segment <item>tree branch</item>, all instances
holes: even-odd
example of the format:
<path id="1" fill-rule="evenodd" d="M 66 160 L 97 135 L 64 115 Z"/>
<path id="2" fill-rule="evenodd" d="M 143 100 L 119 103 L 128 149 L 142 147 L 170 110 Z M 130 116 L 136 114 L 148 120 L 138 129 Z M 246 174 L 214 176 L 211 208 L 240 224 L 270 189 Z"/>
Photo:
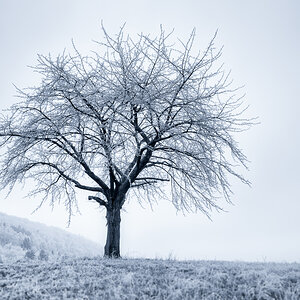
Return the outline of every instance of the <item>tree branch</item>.
<path id="1" fill-rule="evenodd" d="M 88 200 L 94 200 L 98 203 L 99 203 L 100 206 L 104 206 L 107 207 L 107 202 L 100 198 L 95 196 L 88 196 Z"/>

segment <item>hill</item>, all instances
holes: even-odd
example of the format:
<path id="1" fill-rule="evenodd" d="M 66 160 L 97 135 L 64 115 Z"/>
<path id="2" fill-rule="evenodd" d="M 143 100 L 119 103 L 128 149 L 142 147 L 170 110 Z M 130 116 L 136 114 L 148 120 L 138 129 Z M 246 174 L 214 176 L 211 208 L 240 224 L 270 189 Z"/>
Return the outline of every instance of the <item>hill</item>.
<path id="1" fill-rule="evenodd" d="M 103 252 L 99 245 L 81 237 L 67 232 L 61 229 L 44 225 L 40 223 L 34 222 L 21 218 L 0 213 L 0 262 L 7 263 L 12 263 L 22 259 L 29 260 L 57 260 L 66 257 L 72 257 L 93 256 L 98 255 Z"/>
<path id="2" fill-rule="evenodd" d="M 163 299 L 176 300 L 203 299 L 208 300 L 218 299 L 222 300 L 231 299 L 250 299 L 263 300 L 272 299 L 293 300 L 300 299 L 300 264 L 222 262 L 214 261 L 188 261 L 129 259 L 82 258 L 78 259 L 67 259 L 60 263 L 48 263 L 23 262 L 19 264 L 0 264 L 0 299 L 111 299 L 115 300 L 128 299 Z"/>

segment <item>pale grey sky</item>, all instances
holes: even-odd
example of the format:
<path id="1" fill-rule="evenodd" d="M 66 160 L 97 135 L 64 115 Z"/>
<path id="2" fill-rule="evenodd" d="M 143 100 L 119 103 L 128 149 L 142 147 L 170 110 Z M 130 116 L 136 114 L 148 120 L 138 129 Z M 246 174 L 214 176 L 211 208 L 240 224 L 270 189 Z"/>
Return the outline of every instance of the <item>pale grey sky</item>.
<path id="1" fill-rule="evenodd" d="M 222 60 L 226 69 L 230 70 L 236 86 L 244 85 L 245 101 L 250 104 L 249 115 L 259 116 L 261 124 L 238 137 L 241 146 L 251 162 L 248 177 L 252 183 L 252 189 L 236 181 L 232 181 L 234 206 L 223 203 L 227 213 L 213 213 L 211 222 L 201 213 L 183 216 L 179 214 L 167 203 L 159 203 L 152 212 L 145 203 L 145 210 L 132 201 L 122 215 L 121 232 L 121 250 L 123 255 L 143 257 L 166 257 L 171 254 L 180 259 L 201 259 L 271 261 L 300 261 L 300 204 L 298 191 L 300 163 L 298 158 L 300 139 L 298 119 L 300 114 L 299 92 L 300 62 L 299 58 L 300 2 L 296 0 L 214 1 L 189 0 L 183 1 L 147 1 L 55 0 L 33 1 L 0 0 L 0 72 L 1 107 L 6 108 L 17 101 L 12 83 L 24 87 L 36 84 L 38 78 L 26 65 L 35 65 L 37 54 L 58 53 L 71 48 L 72 37 L 79 50 L 86 53 L 94 46 L 92 40 L 101 40 L 100 23 L 102 19 L 108 31 L 114 34 L 125 21 L 128 33 L 156 33 L 162 23 L 167 30 L 175 28 L 175 35 L 184 38 L 196 27 L 198 47 L 204 47 L 218 28 L 217 45 L 224 45 Z M 10 214 L 65 228 L 68 215 L 60 205 L 52 211 L 47 204 L 33 215 L 30 214 L 39 201 L 22 198 L 31 183 L 27 183 L 23 191 L 19 185 L 7 200 L 4 192 L 0 190 L 0 211 Z M 83 197 L 79 203 L 82 215 L 73 217 L 69 230 L 105 244 L 105 214 Z"/>

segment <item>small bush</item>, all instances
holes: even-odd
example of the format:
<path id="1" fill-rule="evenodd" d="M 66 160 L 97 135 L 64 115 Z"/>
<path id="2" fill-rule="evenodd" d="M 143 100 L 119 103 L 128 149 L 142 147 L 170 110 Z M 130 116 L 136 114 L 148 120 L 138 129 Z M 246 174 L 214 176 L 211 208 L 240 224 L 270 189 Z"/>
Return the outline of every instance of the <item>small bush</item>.
<path id="1" fill-rule="evenodd" d="M 25 258 L 27 259 L 31 259 L 31 260 L 35 259 L 35 255 L 34 251 L 30 249 L 31 250 L 28 250 L 25 254 Z"/>
<path id="2" fill-rule="evenodd" d="M 47 252 L 43 249 L 41 249 L 39 254 L 39 258 L 38 256 L 39 260 L 45 261 L 48 261 L 49 258 Z"/>

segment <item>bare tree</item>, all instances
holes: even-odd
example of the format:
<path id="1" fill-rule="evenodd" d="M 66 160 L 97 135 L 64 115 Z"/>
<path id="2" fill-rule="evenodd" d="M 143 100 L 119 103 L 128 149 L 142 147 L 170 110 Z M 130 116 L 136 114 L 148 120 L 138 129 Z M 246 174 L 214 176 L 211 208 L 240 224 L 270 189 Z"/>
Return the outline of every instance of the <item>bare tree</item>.
<path id="1" fill-rule="evenodd" d="M 178 210 L 199 210 L 207 214 L 213 207 L 218 209 L 217 200 L 221 193 L 228 201 L 231 193 L 227 175 L 232 175 L 247 183 L 239 173 L 234 171 L 235 165 L 244 166 L 247 161 L 233 137 L 235 132 L 247 129 L 252 121 L 241 117 L 244 110 L 242 98 L 237 98 L 226 73 L 216 63 L 222 53 L 214 48 L 214 36 L 206 50 L 195 54 L 192 48 L 195 35 L 194 30 L 186 43 L 180 41 L 177 49 L 168 41 L 174 36 L 163 31 L 155 39 L 141 33 L 136 40 L 124 35 L 123 27 L 116 36 L 109 36 L 103 27 L 105 42 L 99 43 L 100 51 L 89 56 L 83 56 L 74 48 L 73 55 L 64 53 L 55 58 L 39 55 L 35 71 L 41 74 L 41 82 L 37 87 L 19 90 L 21 101 L 0 117 L 0 142 L 4 153 L 1 157 L 1 185 L 12 189 L 16 182 L 32 178 L 38 183 L 32 193 L 44 193 L 43 201 L 48 198 L 53 202 L 64 200 L 71 216 L 72 208 L 76 203 L 76 188 L 91 192 L 89 199 L 94 200 L 106 209 L 107 227 L 107 238 L 105 248 L 105 256 L 120 257 L 120 211 L 128 197 L 135 197 L 140 201 L 152 201 L 164 197 L 169 198 Z"/>

